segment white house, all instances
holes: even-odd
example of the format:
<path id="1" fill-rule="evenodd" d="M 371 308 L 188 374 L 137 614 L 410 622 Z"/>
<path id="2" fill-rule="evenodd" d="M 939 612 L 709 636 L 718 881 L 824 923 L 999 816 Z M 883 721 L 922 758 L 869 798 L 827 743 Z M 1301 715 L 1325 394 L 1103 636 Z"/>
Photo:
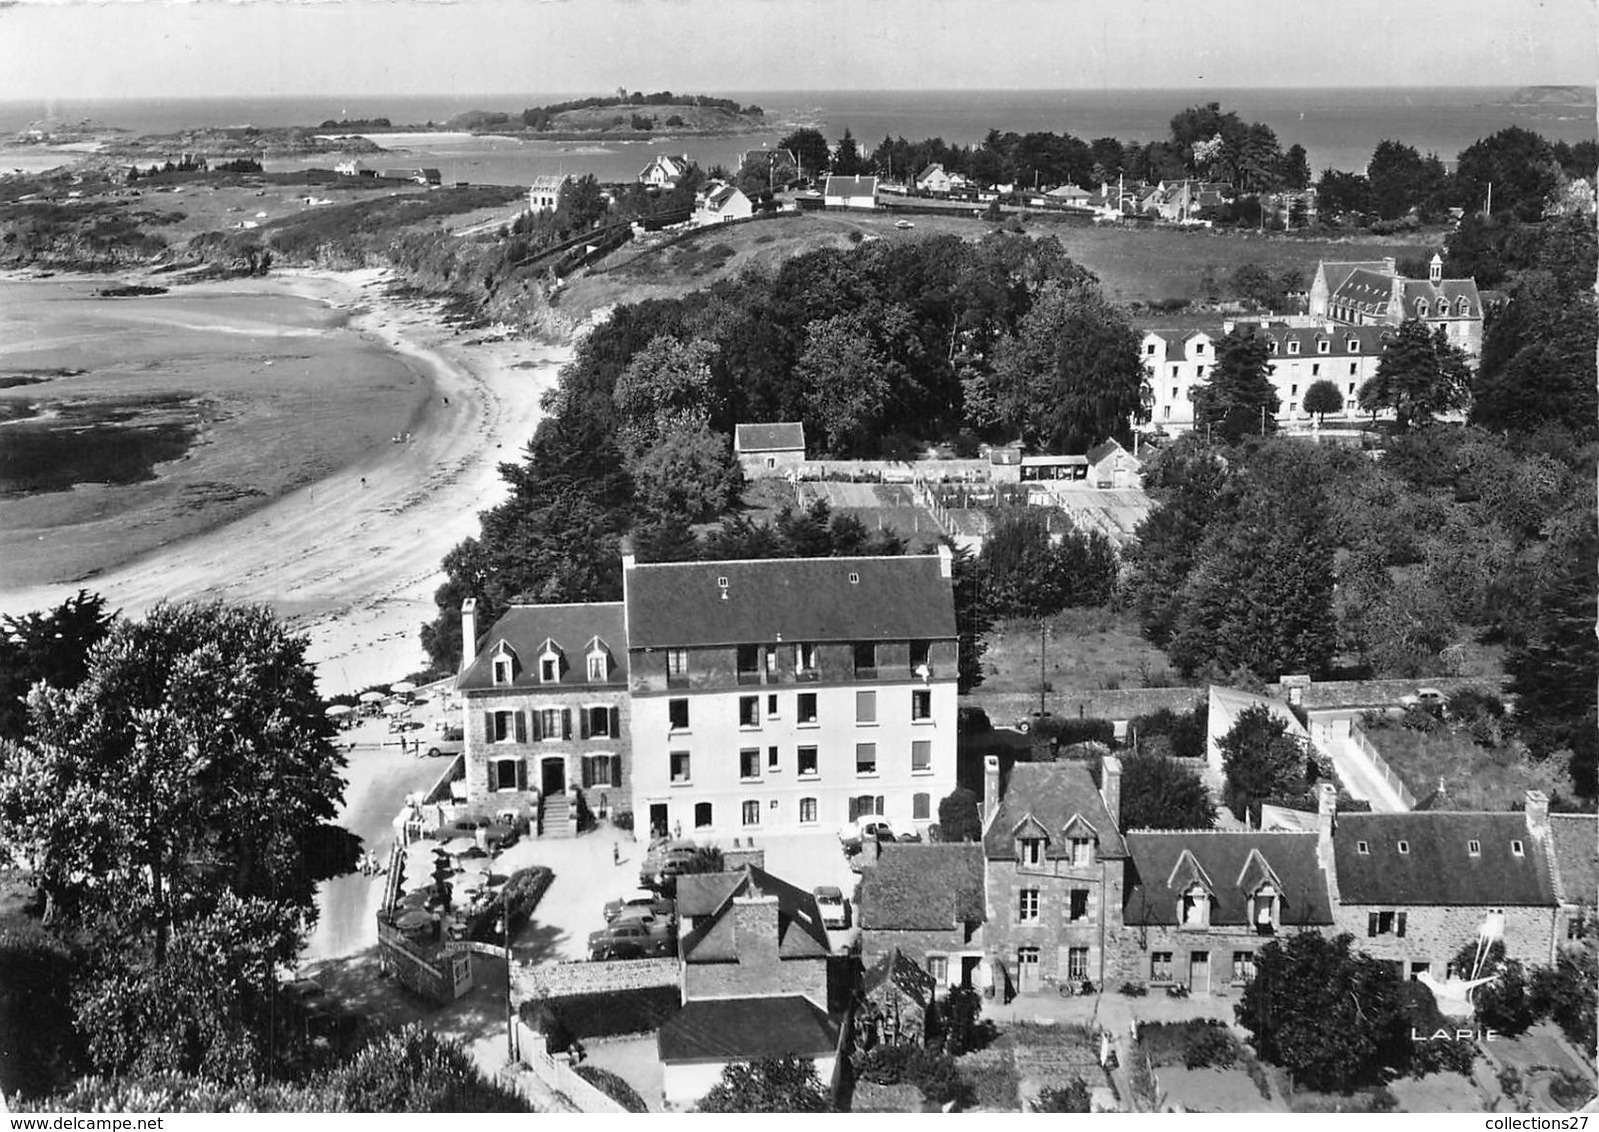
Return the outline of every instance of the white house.
<path id="1" fill-rule="evenodd" d="M 735 426 L 734 449 L 736 457 L 746 478 L 763 478 L 784 475 L 788 470 L 804 463 L 806 454 L 803 424 L 798 421 L 756 424 L 739 424 Z"/>
<path id="2" fill-rule="evenodd" d="M 708 187 L 694 214 L 695 225 L 703 227 L 748 218 L 753 214 L 752 201 L 736 186 L 720 183 L 714 183 Z"/>
<path id="3" fill-rule="evenodd" d="M 690 164 L 689 158 L 685 155 L 656 155 L 638 176 L 638 181 L 648 187 L 671 189 L 687 174 Z"/>
<path id="4" fill-rule="evenodd" d="M 916 176 L 914 183 L 917 191 L 938 194 L 946 194 L 950 191 L 952 184 L 950 176 L 941 163 L 932 163 Z"/>
<path id="5" fill-rule="evenodd" d="M 528 202 L 529 210 L 535 213 L 555 209 L 559 202 L 560 192 L 565 185 L 572 180 L 571 175 L 541 175 L 534 178 L 528 192 Z"/>
<path id="6" fill-rule="evenodd" d="M 850 177 L 828 176 L 824 189 L 824 203 L 827 207 L 869 209 L 875 208 L 878 183 L 878 178 L 871 176 L 860 176 Z"/>

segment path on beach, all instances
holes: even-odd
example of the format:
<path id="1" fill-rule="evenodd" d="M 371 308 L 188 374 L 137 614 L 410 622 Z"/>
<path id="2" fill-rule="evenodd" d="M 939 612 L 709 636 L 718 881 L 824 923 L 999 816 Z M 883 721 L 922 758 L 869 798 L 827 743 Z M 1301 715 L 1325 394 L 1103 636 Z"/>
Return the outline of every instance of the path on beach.
<path id="1" fill-rule="evenodd" d="M 409 441 L 389 445 L 234 522 L 188 538 L 83 582 L 133 617 L 162 600 L 210 597 L 269 604 L 310 642 L 308 657 L 318 665 L 321 688 L 325 695 L 398 679 L 424 665 L 418 629 L 434 615 L 433 593 L 443 579 L 439 564 L 449 548 L 478 531 L 478 514 L 505 495 L 496 465 L 515 459 L 537 427 L 540 395 L 553 384 L 571 349 L 517 340 L 469 344 L 434 317 L 435 304 L 386 296 L 384 272 L 285 272 L 264 283 L 263 290 L 308 295 L 356 313 L 350 328 L 426 366 L 436 397 Z M 35 587 L 5 594 L 3 613 L 50 608 L 76 591 L 78 585 Z"/>

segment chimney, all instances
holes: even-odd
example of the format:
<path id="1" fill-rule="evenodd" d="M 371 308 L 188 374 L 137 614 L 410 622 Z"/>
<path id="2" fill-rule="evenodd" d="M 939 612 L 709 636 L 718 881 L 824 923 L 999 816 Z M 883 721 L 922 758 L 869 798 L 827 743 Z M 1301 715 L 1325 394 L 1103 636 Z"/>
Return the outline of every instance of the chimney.
<path id="1" fill-rule="evenodd" d="M 1120 797 L 1122 766 L 1120 759 L 1112 755 L 1104 755 L 1101 761 L 1101 782 L 1100 791 L 1107 810 L 1117 829 L 1121 829 Z"/>
<path id="2" fill-rule="evenodd" d="M 953 563 L 952 552 L 948 544 L 940 543 L 937 548 L 940 561 L 941 578 L 953 578 Z"/>
<path id="3" fill-rule="evenodd" d="M 735 898 L 733 902 L 735 943 L 740 963 L 765 958 L 775 962 L 777 958 L 779 906 L 777 896 L 764 896 L 755 891 L 752 895 Z"/>
<path id="4" fill-rule="evenodd" d="M 998 807 L 1000 787 L 1000 766 L 998 756 L 989 755 L 984 758 L 984 784 L 982 804 L 982 823 L 985 830 Z"/>
<path id="5" fill-rule="evenodd" d="M 1384 263 L 1386 270 L 1386 274 L 1393 275 L 1397 275 L 1397 262 L 1396 257 L 1388 256 L 1383 258 L 1382 262 Z"/>
<path id="6" fill-rule="evenodd" d="M 1338 895 L 1334 848 L 1334 835 L 1336 828 L 1337 787 L 1333 782 L 1322 781 L 1317 784 L 1318 819 L 1317 826 L 1318 835 L 1317 852 L 1318 863 L 1327 877 L 1332 905 L 1337 907 Z"/>
<path id="7" fill-rule="evenodd" d="M 1548 795 L 1539 790 L 1527 790 L 1525 802 L 1525 815 L 1529 836 L 1536 838 L 1546 838 L 1550 835 L 1549 802 Z"/>
<path id="8" fill-rule="evenodd" d="M 476 606 L 476 599 L 468 597 L 464 600 L 461 607 L 462 649 L 460 671 L 464 672 L 475 658 L 478 636 Z"/>

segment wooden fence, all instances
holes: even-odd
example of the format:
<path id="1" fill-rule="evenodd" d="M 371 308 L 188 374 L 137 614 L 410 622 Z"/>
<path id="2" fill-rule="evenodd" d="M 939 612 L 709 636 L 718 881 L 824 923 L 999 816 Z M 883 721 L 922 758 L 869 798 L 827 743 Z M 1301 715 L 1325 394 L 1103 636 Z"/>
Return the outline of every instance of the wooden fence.
<path id="1" fill-rule="evenodd" d="M 1399 777 L 1392 770 L 1363 731 L 1357 721 L 1350 721 L 1350 736 L 1356 747 L 1371 763 L 1392 789 L 1406 810 L 1414 810 L 1418 801 Z"/>

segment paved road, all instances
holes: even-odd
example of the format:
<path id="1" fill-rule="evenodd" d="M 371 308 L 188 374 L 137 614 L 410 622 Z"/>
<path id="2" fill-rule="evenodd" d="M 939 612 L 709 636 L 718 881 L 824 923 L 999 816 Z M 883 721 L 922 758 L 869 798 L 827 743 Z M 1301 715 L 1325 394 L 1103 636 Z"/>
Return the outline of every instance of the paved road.
<path id="1" fill-rule="evenodd" d="M 1339 778 L 1347 792 L 1354 797 L 1369 801 L 1374 812 L 1404 812 L 1409 809 L 1385 778 L 1350 738 L 1350 723 L 1361 713 L 1351 710 L 1344 711 L 1314 712 L 1311 717 L 1311 736 L 1317 749 L 1331 758 Z"/>

